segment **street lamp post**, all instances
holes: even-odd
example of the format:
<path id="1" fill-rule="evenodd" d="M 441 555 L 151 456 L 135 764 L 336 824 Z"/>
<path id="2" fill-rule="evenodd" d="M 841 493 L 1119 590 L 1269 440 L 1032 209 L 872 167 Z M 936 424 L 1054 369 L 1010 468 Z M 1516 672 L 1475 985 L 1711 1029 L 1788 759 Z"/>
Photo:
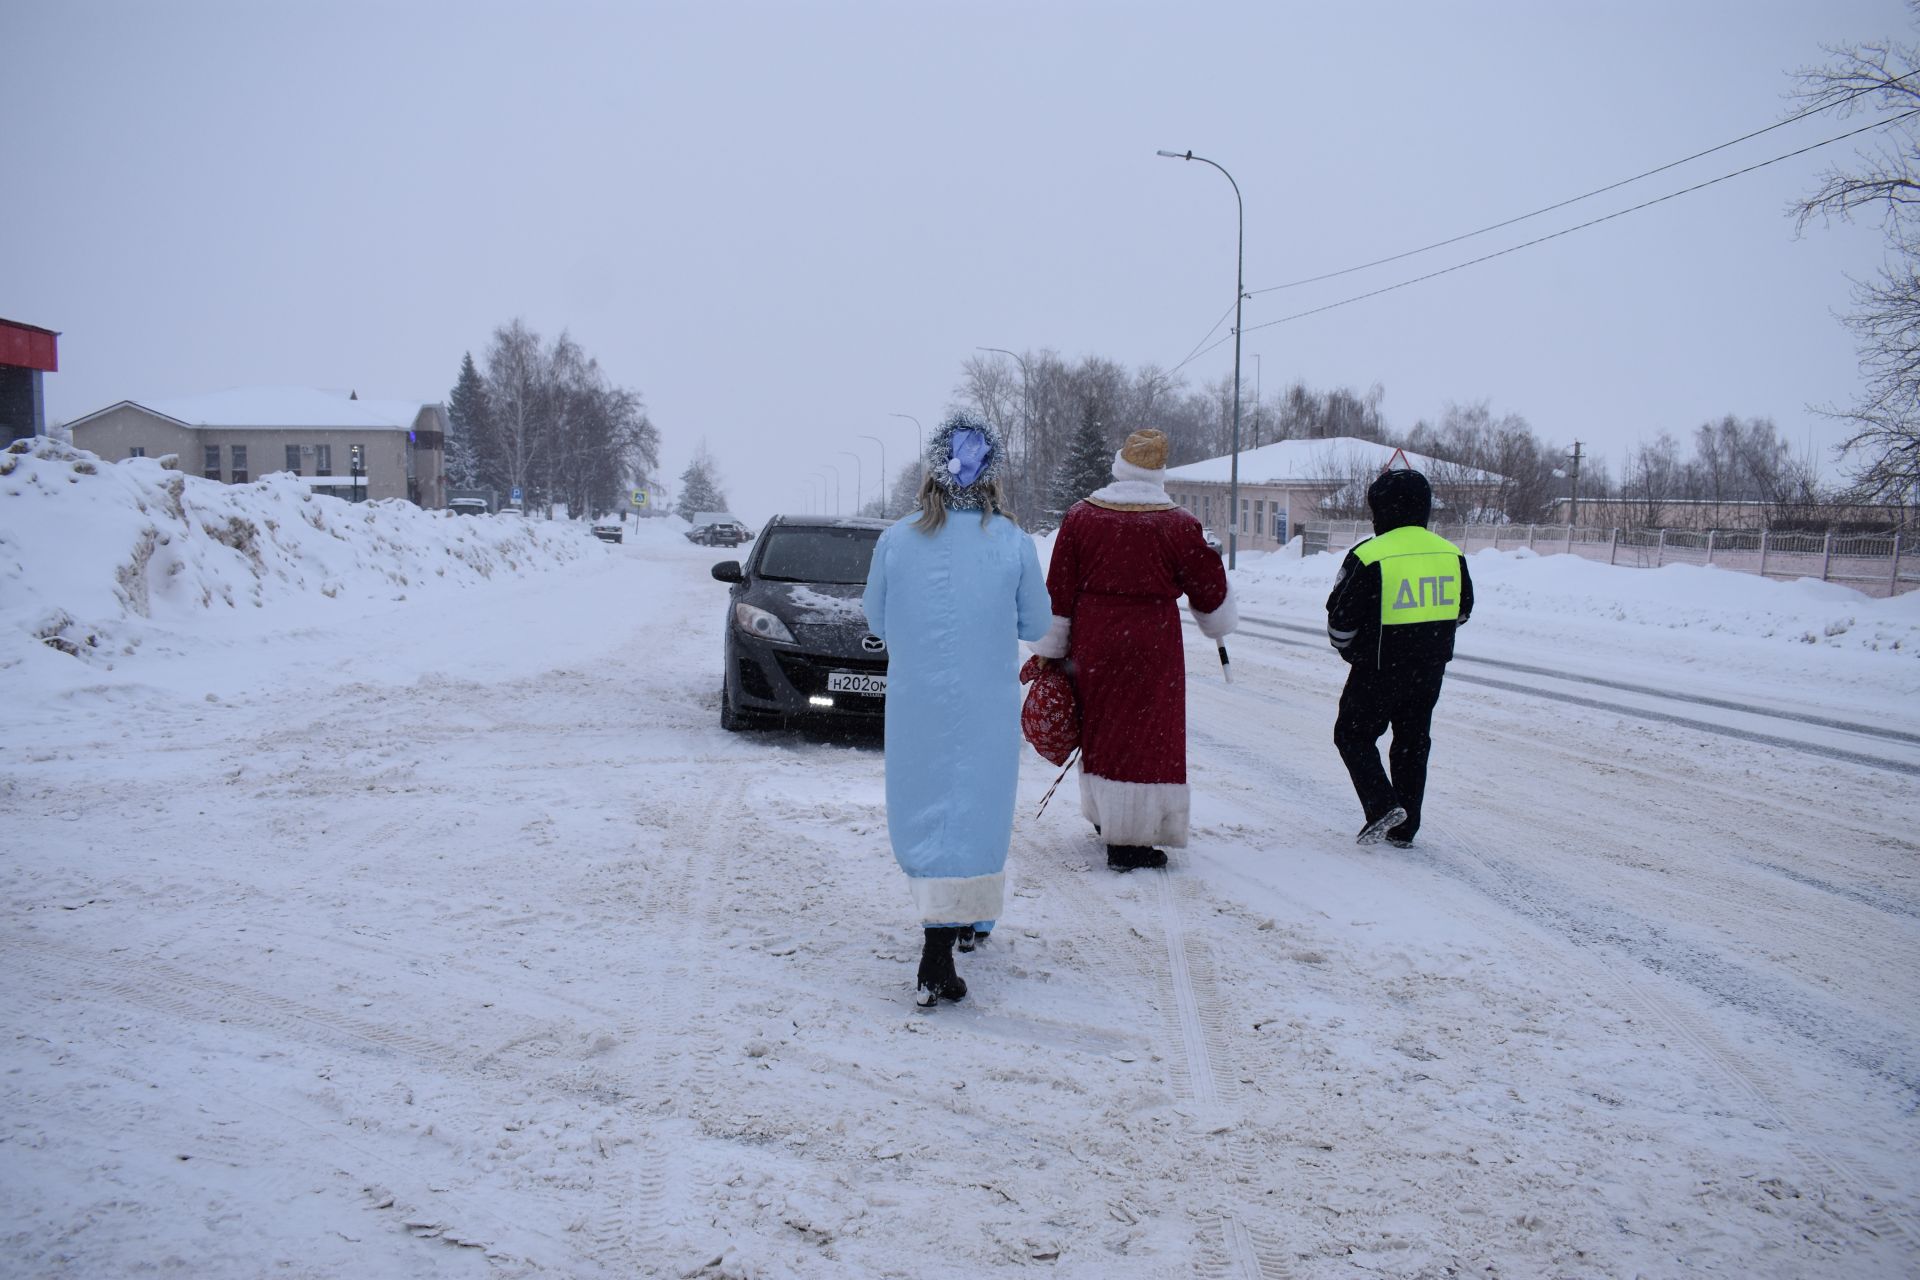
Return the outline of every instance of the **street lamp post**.
<path id="1" fill-rule="evenodd" d="M 1216 162 L 1196 155 L 1190 150 L 1183 152 L 1157 150 L 1157 156 L 1193 161 L 1197 160 L 1215 168 L 1227 177 L 1234 190 L 1238 215 L 1235 321 L 1233 448 L 1230 472 L 1228 568 L 1235 568 L 1237 564 L 1237 535 L 1239 520 L 1238 479 L 1238 457 L 1240 442 L 1240 398 L 1242 326 L 1242 305 L 1244 298 L 1244 205 L 1237 183 L 1226 169 Z"/>
<path id="2" fill-rule="evenodd" d="M 840 479 L 837 467 L 829 462 L 828 466 L 833 468 L 832 479 L 834 495 L 834 515 L 840 514 Z M 825 484 L 827 477 L 825 472 L 815 472 Z M 824 505 L 824 490 L 823 492 L 823 507 Z"/>
<path id="3" fill-rule="evenodd" d="M 860 434 L 859 438 L 872 441 L 878 445 L 880 453 L 879 504 L 881 518 L 887 518 L 890 495 L 887 486 L 887 472 L 885 460 L 885 449 L 883 440 L 875 436 Z"/>
<path id="4" fill-rule="evenodd" d="M 1025 357 L 1009 350 L 997 347 L 981 346 L 975 349 L 1009 355 L 1018 363 L 1022 371 L 1022 415 L 1021 434 L 1022 454 L 1025 465 L 1030 468 L 1032 461 L 1030 374 L 1028 363 Z"/>
<path id="5" fill-rule="evenodd" d="M 853 458 L 856 464 L 856 506 L 853 514 L 857 517 L 860 513 L 863 490 L 863 467 L 857 452 L 841 450 L 836 452 L 841 456 L 847 456 Z"/>
<path id="6" fill-rule="evenodd" d="M 924 458 L 924 433 L 920 421 L 913 415 L 902 413 L 890 413 L 889 416 L 906 419 L 913 422 L 916 428 L 917 448 L 918 454 Z"/>

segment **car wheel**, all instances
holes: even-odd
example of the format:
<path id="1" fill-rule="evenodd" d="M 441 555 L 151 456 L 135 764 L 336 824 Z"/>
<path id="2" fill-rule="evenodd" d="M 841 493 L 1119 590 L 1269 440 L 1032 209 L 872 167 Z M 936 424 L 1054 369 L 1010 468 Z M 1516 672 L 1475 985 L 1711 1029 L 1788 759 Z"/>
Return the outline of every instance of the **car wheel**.
<path id="1" fill-rule="evenodd" d="M 720 705 L 720 724 L 724 731 L 737 732 L 748 731 L 767 727 L 768 721 L 755 713 L 743 710 L 736 706 L 723 677 Z"/>

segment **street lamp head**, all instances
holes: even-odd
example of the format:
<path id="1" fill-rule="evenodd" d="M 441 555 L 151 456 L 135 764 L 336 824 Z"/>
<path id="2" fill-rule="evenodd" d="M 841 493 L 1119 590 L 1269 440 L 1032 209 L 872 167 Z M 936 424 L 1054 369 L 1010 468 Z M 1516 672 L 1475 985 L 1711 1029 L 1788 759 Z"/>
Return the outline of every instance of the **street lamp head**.
<path id="1" fill-rule="evenodd" d="M 1156 151 L 1156 155 L 1160 157 L 1190 160 L 1194 158 L 1191 150 L 1184 152 L 1185 153 L 1161 149 Z"/>

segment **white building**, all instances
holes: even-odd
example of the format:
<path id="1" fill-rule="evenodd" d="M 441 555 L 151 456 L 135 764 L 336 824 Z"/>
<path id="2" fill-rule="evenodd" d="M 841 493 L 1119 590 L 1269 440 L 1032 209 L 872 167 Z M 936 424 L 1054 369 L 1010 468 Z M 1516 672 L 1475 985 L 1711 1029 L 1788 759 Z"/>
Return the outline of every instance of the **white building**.
<path id="1" fill-rule="evenodd" d="M 1398 455 L 1407 465 L 1426 474 L 1436 489 L 1436 509 L 1478 491 L 1491 494 L 1502 485 L 1502 477 L 1353 436 L 1283 441 L 1240 452 L 1237 520 L 1229 510 L 1231 454 L 1167 469 L 1165 486 L 1171 499 L 1194 514 L 1225 543 L 1235 525 L 1241 550 L 1271 550 L 1285 545 L 1305 521 L 1365 510 L 1365 489 Z"/>
<path id="2" fill-rule="evenodd" d="M 353 394 L 300 387 L 237 388 L 201 396 L 122 401 L 68 423 L 74 444 L 112 462 L 135 456 L 178 455 L 180 470 L 231 483 L 245 483 L 271 472 L 292 472 L 318 491 L 343 497 L 409 499 L 427 508 L 446 506 L 444 455 L 447 420 L 444 403 L 360 398 Z"/>

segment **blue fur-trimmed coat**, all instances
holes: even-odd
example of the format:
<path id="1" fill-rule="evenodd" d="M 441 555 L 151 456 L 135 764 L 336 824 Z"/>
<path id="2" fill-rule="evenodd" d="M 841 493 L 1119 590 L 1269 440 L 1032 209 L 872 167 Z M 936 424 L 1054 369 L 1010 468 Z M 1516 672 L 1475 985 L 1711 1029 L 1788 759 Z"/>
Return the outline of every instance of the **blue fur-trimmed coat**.
<path id="1" fill-rule="evenodd" d="M 1012 829 L 1021 743 L 1017 640 L 1041 637 L 1050 624 L 1051 606 L 1033 540 L 1004 516 L 993 516 L 983 529 L 977 510 L 950 510 L 943 528 L 929 536 L 914 526 L 918 512 L 883 532 L 872 558 L 864 600 L 869 626 L 887 644 L 889 659 L 885 715 L 888 830 L 897 861 L 908 877 L 923 925 L 989 924 L 1000 916 L 1004 896 L 1004 870 Z"/>

